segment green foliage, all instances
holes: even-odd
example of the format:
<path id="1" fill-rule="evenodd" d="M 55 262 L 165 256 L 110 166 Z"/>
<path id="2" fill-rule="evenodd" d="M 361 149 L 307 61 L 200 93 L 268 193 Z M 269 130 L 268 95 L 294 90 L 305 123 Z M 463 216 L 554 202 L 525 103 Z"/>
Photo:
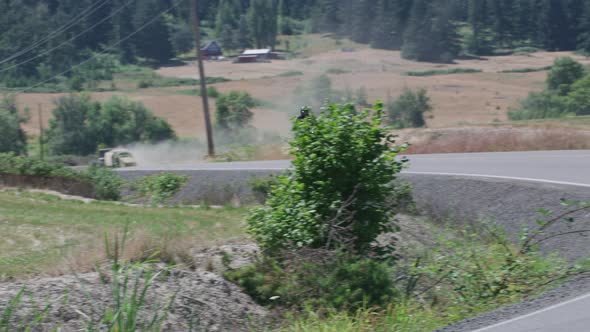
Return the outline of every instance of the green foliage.
<path id="1" fill-rule="evenodd" d="M 508 115 L 511 120 L 541 119 L 546 118 L 558 118 L 569 114 L 576 115 L 585 115 L 590 114 L 590 104 L 587 102 L 590 95 L 590 76 L 585 74 L 584 66 L 569 57 L 564 57 L 556 60 L 549 73 L 547 79 L 547 90 L 540 92 L 532 92 L 526 99 L 522 101 L 519 109 L 509 111 Z"/>
<path id="2" fill-rule="evenodd" d="M 122 179 L 115 173 L 111 169 L 103 167 L 92 166 L 86 171 L 86 175 L 91 179 L 94 184 L 96 198 L 100 200 L 111 201 L 118 201 L 121 197 L 121 193 L 124 183 Z"/>
<path id="3" fill-rule="evenodd" d="M 331 247 L 348 244 L 359 252 L 366 252 L 371 242 L 385 229 L 395 212 L 387 203 L 389 197 L 393 196 L 395 190 L 389 185 L 401 170 L 403 163 L 395 160 L 397 153 L 404 149 L 393 145 L 393 137 L 383 126 L 383 103 L 377 103 L 372 111 L 358 112 L 353 105 L 330 104 L 319 116 L 312 115 L 304 120 L 294 122 L 295 137 L 291 144 L 292 153 L 295 157 L 291 173 L 278 177 L 265 207 L 254 210 L 248 219 L 248 230 L 264 248 L 271 249 L 312 247 Z"/>
<path id="4" fill-rule="evenodd" d="M 277 76 L 281 77 L 285 77 L 300 76 L 305 74 L 301 71 L 288 71 L 286 72 L 281 73 Z"/>
<path id="5" fill-rule="evenodd" d="M 266 200 L 271 192 L 273 187 L 278 183 L 275 177 L 271 175 L 271 176 L 265 178 L 253 177 L 249 180 L 249 184 L 252 190 L 258 201 L 263 205 L 266 201 Z"/>
<path id="6" fill-rule="evenodd" d="M 216 120 L 219 127 L 226 130 L 229 129 L 239 129 L 247 126 L 253 117 L 253 113 L 249 110 L 257 105 L 257 104 L 251 95 L 245 92 L 233 91 L 227 94 L 223 94 L 219 96 L 216 102 L 217 109 L 216 110 Z"/>
<path id="7" fill-rule="evenodd" d="M 506 70 L 499 71 L 499 73 L 524 73 L 537 72 L 551 70 L 552 68 L 552 66 L 545 66 L 547 67 L 531 68 L 522 68 Z"/>
<path id="8" fill-rule="evenodd" d="M 326 70 L 326 74 L 338 75 L 343 74 L 351 73 L 352 71 L 339 68 L 328 68 L 330 69 Z"/>
<path id="9" fill-rule="evenodd" d="M 294 309 L 344 309 L 352 311 L 365 307 L 384 306 L 398 298 L 400 292 L 396 290 L 392 277 L 392 268 L 388 263 L 380 262 L 370 259 L 339 254 L 334 257 L 332 253 L 310 251 L 305 254 L 312 256 L 304 259 L 297 257 L 282 264 L 271 258 L 261 261 L 254 265 L 242 269 L 226 272 L 225 277 L 241 286 L 257 302 L 265 305 L 286 307 Z M 309 262 L 321 257 L 320 262 Z"/>
<path id="10" fill-rule="evenodd" d="M 160 173 L 160 174 L 143 177 L 135 181 L 131 184 L 131 188 L 137 193 L 139 197 L 143 197 L 149 199 L 150 203 L 155 205 L 164 203 L 169 199 L 175 196 L 189 180 L 189 176 L 180 175 L 173 173 Z"/>
<path id="11" fill-rule="evenodd" d="M 91 167 L 85 172 L 78 172 L 61 164 L 47 162 L 32 158 L 14 155 L 15 154 L 0 154 L 0 173 L 23 175 L 42 177 L 52 177 L 69 179 L 92 183 L 94 187 L 96 198 L 100 200 L 118 200 L 120 197 L 120 193 L 123 183 L 121 179 L 113 171 L 109 169 L 98 167 Z"/>
<path id="12" fill-rule="evenodd" d="M 428 76 L 445 75 L 456 74 L 475 73 L 479 73 L 483 71 L 479 69 L 467 68 L 452 68 L 450 69 L 443 69 L 423 71 L 413 71 L 405 72 L 404 75 L 409 76 L 416 76 L 421 77 Z"/>
<path id="13" fill-rule="evenodd" d="M 567 109 L 572 113 L 578 115 L 590 115 L 590 75 L 586 75 L 586 76 L 572 84 L 570 93 L 567 98 Z"/>
<path id="14" fill-rule="evenodd" d="M 508 113 L 509 119 L 514 120 L 540 119 L 549 118 L 557 118 L 566 114 L 568 108 L 566 98 L 554 94 L 546 91 L 541 92 L 531 92 L 526 99 L 522 101 L 519 109 L 511 110 Z"/>
<path id="15" fill-rule="evenodd" d="M 24 123 L 28 120 L 27 116 L 20 114 L 16 104 L 16 99 L 12 96 L 5 96 L 0 102 L 0 153 L 12 152 L 18 154 L 25 154 L 27 149 L 27 138 L 26 134 L 20 126 Z"/>
<path id="16" fill-rule="evenodd" d="M 571 85 L 585 75 L 585 70 L 583 65 L 569 57 L 563 57 L 555 60 L 555 62 L 547 78 L 547 86 L 549 90 L 556 93 L 561 96 L 566 96 L 571 90 Z"/>
<path id="17" fill-rule="evenodd" d="M 135 142 L 155 142 L 175 138 L 175 134 L 169 124 L 162 119 L 155 116 L 139 102 L 134 102 L 119 96 L 114 96 L 103 104 L 91 101 L 90 96 L 84 94 L 61 97 L 57 100 L 47 135 L 49 146 L 53 154 L 67 154 L 88 155 L 96 152 L 99 145 L 112 147 Z"/>
<path id="18" fill-rule="evenodd" d="M 387 103 L 387 110 L 388 114 L 387 119 L 387 123 L 397 128 L 412 128 L 423 127 L 427 124 L 424 119 L 424 113 L 431 111 L 432 109 L 429 98 L 425 89 L 420 89 L 416 92 L 406 89 L 398 99 Z"/>

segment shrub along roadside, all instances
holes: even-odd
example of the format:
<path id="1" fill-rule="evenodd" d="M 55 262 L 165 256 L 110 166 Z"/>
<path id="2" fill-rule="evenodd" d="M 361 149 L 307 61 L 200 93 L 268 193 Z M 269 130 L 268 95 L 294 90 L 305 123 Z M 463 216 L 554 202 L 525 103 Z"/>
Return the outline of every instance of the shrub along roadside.
<path id="1" fill-rule="evenodd" d="M 37 177 L 52 178 L 60 178 L 73 180 L 91 184 L 94 188 L 95 192 L 95 198 L 102 200 L 118 200 L 120 197 L 120 193 L 123 183 L 121 179 L 109 169 L 96 167 L 92 167 L 83 172 L 79 172 L 59 164 L 52 163 L 24 156 L 17 156 L 11 153 L 0 154 L 0 173 Z"/>

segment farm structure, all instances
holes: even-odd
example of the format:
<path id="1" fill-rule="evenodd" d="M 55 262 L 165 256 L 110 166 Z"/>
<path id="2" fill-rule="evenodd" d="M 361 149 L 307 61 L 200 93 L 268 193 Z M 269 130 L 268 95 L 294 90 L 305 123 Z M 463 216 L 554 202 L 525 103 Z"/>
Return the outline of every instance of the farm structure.
<path id="1" fill-rule="evenodd" d="M 251 50 L 246 50 L 239 55 L 237 61 L 239 63 L 244 63 L 265 62 L 270 61 L 270 60 L 278 57 L 273 53 L 271 49 L 253 49 Z"/>

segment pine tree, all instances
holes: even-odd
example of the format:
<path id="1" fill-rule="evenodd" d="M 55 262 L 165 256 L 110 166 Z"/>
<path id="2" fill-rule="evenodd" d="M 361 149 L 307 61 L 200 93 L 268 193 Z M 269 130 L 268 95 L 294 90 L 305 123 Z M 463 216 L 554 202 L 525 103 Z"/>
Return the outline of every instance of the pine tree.
<path id="1" fill-rule="evenodd" d="M 472 33 L 467 42 L 467 50 L 474 54 L 481 55 L 490 54 L 493 48 L 491 34 L 488 25 L 489 13 L 487 0 L 469 0 L 468 12 L 469 12 L 468 18 L 472 29 Z"/>
<path id="2" fill-rule="evenodd" d="M 353 16 L 352 25 L 352 32 L 351 39 L 356 42 L 361 43 L 369 43 L 371 40 L 371 35 L 373 24 L 373 16 L 374 18 L 373 10 L 375 7 L 375 0 L 356 0 L 354 3 L 354 10 L 355 15 Z"/>
<path id="3" fill-rule="evenodd" d="M 167 8 L 165 3 L 159 0 L 143 0 L 137 2 L 136 10 L 134 16 L 134 27 L 136 30 L 144 28 L 134 36 L 134 43 L 137 54 L 137 56 L 153 60 L 160 64 L 169 61 L 174 55 L 167 26 L 163 16 L 160 13 Z M 146 25 L 154 19 L 157 19 L 148 25 Z"/>
<path id="4" fill-rule="evenodd" d="M 389 0 L 378 0 L 376 8 L 376 16 L 374 23 L 371 46 L 380 49 L 399 49 L 400 45 L 399 37 L 397 38 L 396 30 L 397 26 L 396 17 L 393 13 Z"/>
<path id="5" fill-rule="evenodd" d="M 539 28 L 539 41 L 544 48 L 551 51 L 559 51 L 568 50 L 568 42 L 570 31 L 565 10 L 564 9 L 563 0 L 542 0 L 540 4 L 540 16 L 538 30 Z"/>
<path id="6" fill-rule="evenodd" d="M 457 56 L 460 51 L 460 37 L 458 34 L 456 25 L 452 20 L 452 13 L 447 1 L 416 0 L 412 9 L 410 21 L 404 37 L 404 44 L 402 50 L 402 57 L 421 61 L 450 62 Z"/>
<path id="7" fill-rule="evenodd" d="M 277 9 L 273 0 L 252 0 L 249 8 L 247 14 L 248 25 L 250 30 L 251 36 L 258 48 L 269 47 L 274 48 L 276 42 L 277 30 Z"/>
<path id="8" fill-rule="evenodd" d="M 578 29 L 580 32 L 577 39 L 577 48 L 583 52 L 590 53 L 590 2 L 586 2 L 584 8 L 583 13 L 578 24 L 579 28 Z"/>

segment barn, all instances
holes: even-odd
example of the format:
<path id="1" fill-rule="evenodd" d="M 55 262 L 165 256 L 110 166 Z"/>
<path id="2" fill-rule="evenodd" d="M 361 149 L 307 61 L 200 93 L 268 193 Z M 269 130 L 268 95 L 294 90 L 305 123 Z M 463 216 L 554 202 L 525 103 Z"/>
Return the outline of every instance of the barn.
<path id="1" fill-rule="evenodd" d="M 245 50 L 242 54 L 238 56 L 238 60 L 237 62 L 241 63 L 262 62 L 270 60 L 272 57 L 272 50 L 270 49 L 254 49 L 250 50 Z"/>

